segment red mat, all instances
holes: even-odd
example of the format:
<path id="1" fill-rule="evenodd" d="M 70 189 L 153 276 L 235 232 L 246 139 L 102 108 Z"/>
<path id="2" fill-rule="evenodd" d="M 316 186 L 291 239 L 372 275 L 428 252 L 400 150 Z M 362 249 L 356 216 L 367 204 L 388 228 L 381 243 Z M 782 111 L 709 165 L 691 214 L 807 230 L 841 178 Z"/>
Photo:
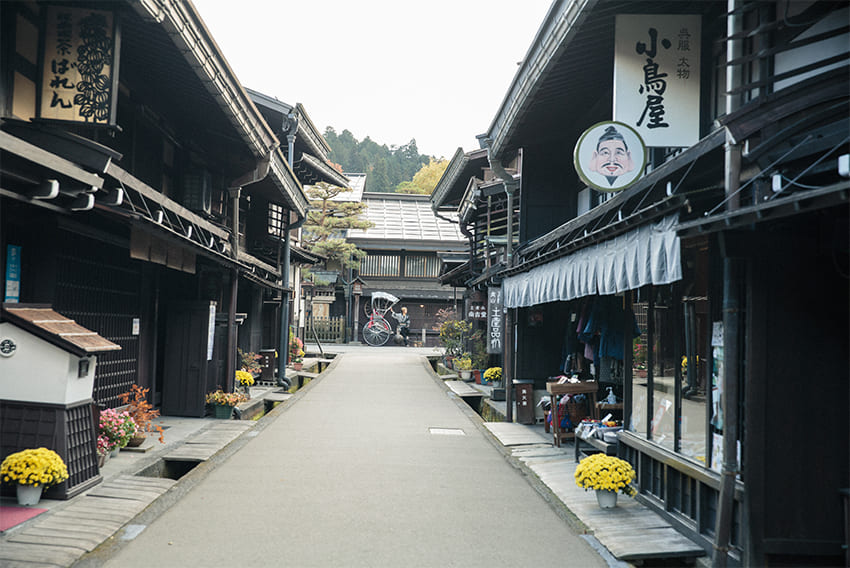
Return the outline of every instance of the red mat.
<path id="1" fill-rule="evenodd" d="M 8 506 L 0 506 L 0 532 L 5 531 L 34 517 L 48 510 L 47 509 L 30 507 Z"/>

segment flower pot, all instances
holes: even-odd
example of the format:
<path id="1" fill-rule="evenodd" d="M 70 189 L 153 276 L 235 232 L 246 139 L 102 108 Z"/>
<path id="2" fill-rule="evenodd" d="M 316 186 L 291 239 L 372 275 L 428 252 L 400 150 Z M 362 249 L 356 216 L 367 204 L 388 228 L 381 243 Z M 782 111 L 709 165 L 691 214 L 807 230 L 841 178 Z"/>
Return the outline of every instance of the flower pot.
<path id="1" fill-rule="evenodd" d="M 605 509 L 615 508 L 617 503 L 617 492 L 610 490 L 596 490 L 596 495 L 598 504 L 600 508 Z"/>
<path id="2" fill-rule="evenodd" d="M 295 363 L 292 363 L 292 366 L 295 371 L 301 371 L 303 367 L 303 363 L 299 362 Z"/>
<path id="3" fill-rule="evenodd" d="M 35 485 L 17 484 L 17 500 L 19 505 L 24 506 L 32 506 L 38 504 L 43 490 L 43 485 L 33 486 Z"/>
<path id="4" fill-rule="evenodd" d="M 215 418 L 220 419 L 229 419 L 232 417 L 233 407 L 228 405 L 214 405 L 214 414 Z"/>
<path id="5" fill-rule="evenodd" d="M 461 379 L 465 381 L 470 381 L 471 379 L 471 370 L 460 370 L 459 373 Z"/>
<path id="6" fill-rule="evenodd" d="M 147 437 L 147 434 L 137 434 L 130 438 L 127 447 L 138 447 L 143 444 Z"/>
<path id="7" fill-rule="evenodd" d="M 113 458 L 117 458 L 120 452 L 120 446 L 115 446 L 109 453 L 110 457 Z"/>
<path id="8" fill-rule="evenodd" d="M 98 466 L 99 468 L 103 468 L 107 459 L 109 455 L 108 453 L 98 454 L 98 455 Z"/>

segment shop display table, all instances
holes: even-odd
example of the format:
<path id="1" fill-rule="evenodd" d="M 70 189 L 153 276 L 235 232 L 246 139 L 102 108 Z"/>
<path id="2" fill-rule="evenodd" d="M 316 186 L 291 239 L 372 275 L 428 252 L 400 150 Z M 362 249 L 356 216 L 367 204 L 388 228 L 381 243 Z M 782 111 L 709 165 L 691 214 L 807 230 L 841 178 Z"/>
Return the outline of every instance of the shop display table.
<path id="1" fill-rule="evenodd" d="M 590 416 L 595 419 L 598 419 L 597 397 L 598 385 L 597 381 L 585 381 L 577 383 L 566 383 L 560 384 L 556 382 L 547 382 L 546 389 L 551 396 L 552 410 L 552 416 L 551 427 L 553 435 L 554 444 L 557 448 L 561 446 L 562 441 L 575 438 L 574 432 L 562 432 L 560 428 L 560 411 L 559 398 L 564 395 L 583 394 L 587 395 L 589 404 L 588 404 Z"/>

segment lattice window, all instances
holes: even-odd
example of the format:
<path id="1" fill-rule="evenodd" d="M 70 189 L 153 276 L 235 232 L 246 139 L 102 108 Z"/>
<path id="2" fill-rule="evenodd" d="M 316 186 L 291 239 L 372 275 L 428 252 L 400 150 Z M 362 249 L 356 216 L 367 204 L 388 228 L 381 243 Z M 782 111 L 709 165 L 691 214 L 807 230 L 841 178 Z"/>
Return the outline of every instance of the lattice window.
<path id="1" fill-rule="evenodd" d="M 405 258 L 405 276 L 413 278 L 436 278 L 439 274 L 440 262 L 436 256 L 422 255 L 410 255 Z"/>
<path id="2" fill-rule="evenodd" d="M 383 276 L 396 277 L 400 276 L 400 259 L 398 255 L 377 255 L 369 254 L 361 261 L 360 274 L 364 276 Z"/>

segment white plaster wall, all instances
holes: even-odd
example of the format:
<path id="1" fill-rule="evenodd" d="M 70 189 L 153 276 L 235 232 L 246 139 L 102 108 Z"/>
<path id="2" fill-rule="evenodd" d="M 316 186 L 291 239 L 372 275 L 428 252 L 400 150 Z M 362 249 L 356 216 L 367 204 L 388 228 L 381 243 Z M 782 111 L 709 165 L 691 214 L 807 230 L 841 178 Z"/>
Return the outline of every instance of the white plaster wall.
<path id="1" fill-rule="evenodd" d="M 8 322 L 0 323 L 0 340 L 11 339 L 18 345 L 14 355 L 10 357 L 0 356 L 0 399 L 60 404 L 69 404 L 91 398 L 96 364 L 92 355 L 88 376 L 78 379 L 78 357 L 51 344 Z"/>

